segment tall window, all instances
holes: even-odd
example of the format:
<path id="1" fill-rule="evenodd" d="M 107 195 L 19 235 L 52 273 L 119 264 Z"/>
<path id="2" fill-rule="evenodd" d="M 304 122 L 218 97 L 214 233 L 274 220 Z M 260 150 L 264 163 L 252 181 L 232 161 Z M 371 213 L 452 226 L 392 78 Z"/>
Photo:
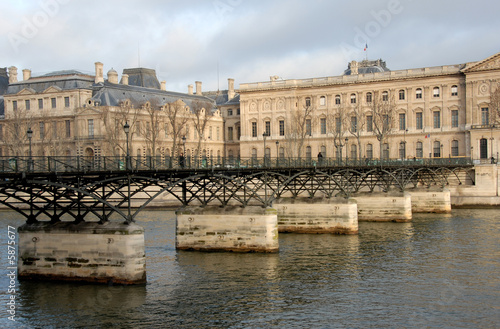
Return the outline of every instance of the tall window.
<path id="1" fill-rule="evenodd" d="M 433 154 L 434 152 L 433 156 L 436 157 L 441 157 L 441 143 L 439 141 L 435 141 L 433 144 Z"/>
<path id="2" fill-rule="evenodd" d="M 233 127 L 228 127 L 228 139 L 229 141 L 233 141 Z"/>
<path id="3" fill-rule="evenodd" d="M 340 95 L 336 95 L 335 98 L 335 103 L 336 105 L 340 105 L 341 103 L 341 99 Z"/>
<path id="4" fill-rule="evenodd" d="M 255 122 L 253 122 L 251 123 L 252 127 L 252 137 L 257 137 L 257 123 Z"/>
<path id="5" fill-rule="evenodd" d="M 325 96 L 321 96 L 320 99 L 320 106 L 325 106 L 326 104 L 326 98 Z"/>
<path id="6" fill-rule="evenodd" d="M 285 124 L 284 120 L 280 120 L 279 123 L 279 132 L 280 136 L 284 136 L 285 134 Z"/>
<path id="7" fill-rule="evenodd" d="M 357 159 L 357 146 L 356 144 L 352 144 L 351 147 L 351 155 L 350 155 L 352 159 Z"/>
<path id="8" fill-rule="evenodd" d="M 367 115 L 366 118 L 366 128 L 367 132 L 372 132 L 373 130 L 373 116 L 371 115 Z"/>
<path id="9" fill-rule="evenodd" d="M 270 136 L 271 134 L 271 125 L 270 121 L 266 121 L 265 124 L 265 132 L 264 132 L 266 136 Z"/>
<path id="10" fill-rule="evenodd" d="M 257 158 L 257 149 L 253 148 L 252 151 L 252 160 L 256 160 Z"/>
<path id="11" fill-rule="evenodd" d="M 320 118 L 320 126 L 321 134 L 326 134 L 326 118 Z"/>
<path id="12" fill-rule="evenodd" d="M 306 123 L 305 121 L 306 127 L 306 134 L 307 136 L 311 136 L 312 134 L 312 128 L 311 119 L 306 119 Z"/>
<path id="13" fill-rule="evenodd" d="M 357 131 L 357 118 L 356 116 L 352 116 L 351 119 L 351 132 L 356 133 Z"/>
<path id="14" fill-rule="evenodd" d="M 65 125 L 66 137 L 69 138 L 71 137 L 71 122 L 70 120 L 66 120 L 65 123 Z"/>
<path id="15" fill-rule="evenodd" d="M 459 124 L 458 121 L 458 110 L 452 110 L 451 112 L 452 126 L 453 128 L 457 128 Z"/>
<path id="16" fill-rule="evenodd" d="M 400 113 L 399 116 L 399 130 L 405 130 L 406 128 L 406 120 L 405 113 Z"/>
<path id="17" fill-rule="evenodd" d="M 43 109 L 43 99 L 38 99 L 38 107 L 40 110 Z"/>
<path id="18" fill-rule="evenodd" d="M 320 152 L 322 153 L 323 157 L 327 157 L 327 149 L 325 145 L 322 145 L 320 148 Z"/>
<path id="19" fill-rule="evenodd" d="M 454 85 L 451 88 L 451 96 L 458 96 L 458 86 Z"/>
<path id="20" fill-rule="evenodd" d="M 71 107 L 70 106 L 70 99 L 67 95 L 64 99 L 66 109 L 67 108 Z"/>
<path id="21" fill-rule="evenodd" d="M 423 116 L 422 112 L 417 112 L 416 115 L 416 129 L 423 129 Z"/>
<path id="22" fill-rule="evenodd" d="M 457 140 L 453 140 L 452 143 L 451 151 L 451 155 L 455 157 L 459 156 L 459 142 Z"/>
<path id="23" fill-rule="evenodd" d="M 484 125 L 489 125 L 489 108 L 481 108 L 481 124 Z"/>
<path id="24" fill-rule="evenodd" d="M 384 159 L 389 159 L 389 145 L 388 143 L 384 143 L 382 146 L 383 153 L 382 151 L 383 160 Z"/>
<path id="25" fill-rule="evenodd" d="M 52 108 L 56 108 L 56 104 L 57 106 L 56 102 L 56 98 L 51 98 L 51 106 Z"/>
<path id="26" fill-rule="evenodd" d="M 422 90 L 421 88 L 417 88 L 416 91 L 416 96 L 415 94 L 416 99 L 422 99 Z"/>
<path id="27" fill-rule="evenodd" d="M 335 130 L 337 134 L 341 133 L 341 121 L 340 117 L 335 117 Z"/>
<path id="28" fill-rule="evenodd" d="M 284 158 L 284 153 L 285 155 L 284 148 L 285 147 L 280 147 L 279 150 L 279 156 L 280 158 Z"/>
<path id="29" fill-rule="evenodd" d="M 45 135 L 45 127 L 44 122 L 40 122 L 39 125 L 39 134 L 40 140 L 43 140 Z"/>
<path id="30" fill-rule="evenodd" d="M 306 107 L 310 107 L 311 105 L 311 98 L 309 97 L 308 96 L 305 100 L 305 105 Z"/>
<path id="31" fill-rule="evenodd" d="M 433 114 L 433 127 L 436 128 L 440 128 L 441 125 L 440 124 L 441 119 L 440 116 L 440 111 L 434 111 Z"/>
<path id="32" fill-rule="evenodd" d="M 25 106 L 26 110 L 30 110 L 30 100 L 25 100 Z"/>
<path id="33" fill-rule="evenodd" d="M 12 103 L 13 105 L 13 109 L 15 112 L 18 108 L 18 103 L 15 99 Z"/>
<path id="34" fill-rule="evenodd" d="M 3 140 L 3 126 L 4 125 L 0 124 L 0 140 Z"/>
<path id="35" fill-rule="evenodd" d="M 351 104 L 355 104 L 356 102 L 356 94 L 352 93 L 354 94 L 351 94 L 350 98 L 351 100 Z"/>
<path id="36" fill-rule="evenodd" d="M 403 142 L 400 142 L 399 147 L 399 155 L 400 159 L 404 159 L 403 160 L 406 158 L 406 144 L 403 140 Z"/>
<path id="37" fill-rule="evenodd" d="M 434 87 L 433 90 L 433 97 L 440 97 L 440 88 L 438 87 Z"/>
<path id="38" fill-rule="evenodd" d="M 373 145 L 371 144 L 367 144 L 366 149 L 366 158 L 368 159 L 372 159 L 373 157 Z"/>
<path id="39" fill-rule="evenodd" d="M 311 146 L 307 146 L 306 149 L 306 158 L 307 160 L 311 160 L 312 158 L 312 151 Z"/>
<path id="40" fill-rule="evenodd" d="M 384 91 L 382 94 L 382 101 L 387 101 L 389 100 L 389 96 L 387 91 Z"/>
<path id="41" fill-rule="evenodd" d="M 90 137 L 94 137 L 94 120 L 92 119 L 88 119 L 88 136 Z"/>
<path id="42" fill-rule="evenodd" d="M 405 98 L 405 90 L 399 90 L 399 100 L 404 100 Z"/>
<path id="43" fill-rule="evenodd" d="M 419 141 L 419 142 L 416 143 L 416 157 L 419 158 L 423 158 L 423 143 Z"/>
<path id="44" fill-rule="evenodd" d="M 372 94 L 371 91 L 370 93 L 369 91 L 366 95 L 366 102 L 368 103 L 372 103 L 372 97 L 373 99 Z"/>

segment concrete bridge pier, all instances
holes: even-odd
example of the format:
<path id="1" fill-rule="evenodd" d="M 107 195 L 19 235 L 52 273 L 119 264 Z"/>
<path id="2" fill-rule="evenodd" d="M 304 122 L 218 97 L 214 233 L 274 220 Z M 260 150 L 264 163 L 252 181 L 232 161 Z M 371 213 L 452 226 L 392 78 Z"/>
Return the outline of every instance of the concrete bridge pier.
<path id="1" fill-rule="evenodd" d="M 362 192 L 351 195 L 351 198 L 357 202 L 358 212 L 358 221 L 378 221 L 407 222 L 412 220 L 412 206 L 410 193 L 406 192 L 399 192 L 391 191 L 389 192 Z"/>
<path id="2" fill-rule="evenodd" d="M 176 213 L 176 249 L 181 250 L 210 251 L 255 252 L 273 253 L 279 251 L 277 215 L 277 211 L 272 208 L 264 208 L 257 206 L 240 207 L 236 206 L 221 207 L 211 206 L 204 207 L 194 206 L 189 206 L 179 209 Z"/>
<path id="3" fill-rule="evenodd" d="M 451 213 L 451 199 L 450 190 L 445 188 L 441 189 L 415 188 L 407 191 L 411 194 L 411 205 L 413 213 Z"/>
<path id="4" fill-rule="evenodd" d="M 144 229 L 134 223 L 128 224 L 113 222 L 106 222 L 102 224 L 95 222 L 60 222 L 56 223 L 44 222 L 37 222 L 19 227 L 18 246 L 19 257 L 18 264 L 18 279 L 67 281 L 97 283 L 110 283 L 127 285 L 134 284 L 146 284 L 146 275 Z"/>
<path id="5" fill-rule="evenodd" d="M 354 200 L 339 198 L 281 198 L 274 201 L 273 206 L 278 210 L 278 228 L 279 232 L 303 233 L 322 233 L 345 234 L 358 234 L 358 222 L 357 205 Z"/>

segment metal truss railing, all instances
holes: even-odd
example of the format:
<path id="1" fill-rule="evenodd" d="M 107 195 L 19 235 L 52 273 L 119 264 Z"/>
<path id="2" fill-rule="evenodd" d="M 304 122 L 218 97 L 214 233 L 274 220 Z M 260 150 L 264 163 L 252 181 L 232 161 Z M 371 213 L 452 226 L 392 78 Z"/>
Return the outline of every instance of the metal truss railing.
<path id="1" fill-rule="evenodd" d="M 50 156 L 46 157 L 0 157 L 0 173 L 37 172 L 35 173 L 80 172 L 140 171 L 159 170 L 184 170 L 189 169 L 193 170 L 210 169 L 224 170 L 245 169 L 280 168 L 311 168 L 344 167 L 371 167 L 446 166 L 470 166 L 474 163 L 470 158 L 462 157 L 438 158 L 388 159 L 366 159 L 310 158 L 226 158 L 219 157 L 213 158 L 193 158 L 189 157 L 183 158 L 175 157 L 115 157 L 111 156 L 89 157 L 81 157 Z"/>

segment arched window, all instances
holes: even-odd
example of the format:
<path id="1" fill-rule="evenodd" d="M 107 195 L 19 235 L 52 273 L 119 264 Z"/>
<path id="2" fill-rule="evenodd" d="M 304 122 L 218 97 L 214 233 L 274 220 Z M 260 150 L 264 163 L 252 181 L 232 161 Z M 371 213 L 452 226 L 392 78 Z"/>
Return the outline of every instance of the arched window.
<path id="1" fill-rule="evenodd" d="M 399 100 L 404 100 L 405 98 L 405 90 L 401 89 L 400 91 L 399 89 Z"/>
<path id="2" fill-rule="evenodd" d="M 323 157 L 327 157 L 327 149 L 325 145 L 322 145 L 320 148 L 320 152 L 321 152 Z"/>
<path id="3" fill-rule="evenodd" d="M 305 101 L 305 105 L 306 107 L 310 107 L 311 105 L 311 99 L 310 97 L 306 97 Z"/>
<path id="4" fill-rule="evenodd" d="M 434 87 L 433 90 L 433 97 L 440 97 L 440 88 L 438 87 Z"/>
<path id="5" fill-rule="evenodd" d="M 311 146 L 307 146 L 306 149 L 306 159 L 310 161 L 312 158 L 312 151 Z"/>
<path id="6" fill-rule="evenodd" d="M 354 94 L 351 94 L 350 98 L 351 100 L 351 104 L 355 104 L 356 102 L 356 94 L 352 93 Z"/>
<path id="7" fill-rule="evenodd" d="M 367 144 L 366 149 L 366 158 L 368 159 L 372 159 L 373 157 L 373 145 L 371 144 Z"/>
<path id="8" fill-rule="evenodd" d="M 433 155 L 436 159 L 437 158 L 441 157 L 441 145 L 440 141 L 435 141 L 433 144 Z"/>
<path id="9" fill-rule="evenodd" d="M 281 147 L 279 149 L 279 156 L 280 158 L 284 158 L 284 153 L 285 155 L 284 149 L 285 148 Z"/>
<path id="10" fill-rule="evenodd" d="M 357 158 L 357 146 L 356 144 L 352 144 L 351 147 L 351 159 L 356 160 Z"/>
<path id="11" fill-rule="evenodd" d="M 366 95 L 366 102 L 368 103 L 372 103 L 372 99 L 373 99 L 371 91 L 370 93 L 369 91 Z"/>
<path id="12" fill-rule="evenodd" d="M 415 95 L 416 99 L 422 99 L 422 90 L 421 88 L 417 88 L 416 90 L 416 94 Z"/>
<path id="13" fill-rule="evenodd" d="M 336 105 L 340 105 L 341 103 L 341 97 L 340 95 L 336 95 L 335 98 L 335 103 Z"/>
<path id="14" fill-rule="evenodd" d="M 451 88 L 451 96 L 458 96 L 458 87 L 457 85 L 453 85 Z"/>
<path id="15" fill-rule="evenodd" d="M 389 95 L 387 91 L 384 91 L 382 94 L 382 101 L 388 101 L 389 97 Z"/>
<path id="16" fill-rule="evenodd" d="M 254 148 L 252 150 L 252 159 L 257 159 L 257 150 L 258 149 Z"/>
<path id="17" fill-rule="evenodd" d="M 419 141 L 416 144 L 416 157 L 419 158 L 423 158 L 423 143 Z"/>
<path id="18" fill-rule="evenodd" d="M 382 146 L 382 155 L 383 159 L 388 160 L 389 158 L 389 145 L 388 143 L 384 143 Z"/>
<path id="19" fill-rule="evenodd" d="M 326 104 L 326 98 L 325 96 L 321 96 L 320 99 L 320 106 L 325 106 Z"/>

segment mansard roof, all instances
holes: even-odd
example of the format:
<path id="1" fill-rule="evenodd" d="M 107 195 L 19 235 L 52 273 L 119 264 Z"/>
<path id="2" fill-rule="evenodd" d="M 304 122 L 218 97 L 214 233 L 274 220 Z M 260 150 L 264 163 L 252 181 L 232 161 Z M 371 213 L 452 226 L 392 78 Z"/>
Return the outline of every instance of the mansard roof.
<path id="1" fill-rule="evenodd" d="M 220 91 L 212 91 L 204 92 L 204 95 L 214 100 L 217 106 L 226 105 L 239 105 L 240 101 L 240 95 L 236 93 L 235 92 L 235 96 L 231 99 L 229 99 L 228 90 L 224 90 Z"/>
<path id="2" fill-rule="evenodd" d="M 92 100 L 101 106 L 119 106 L 124 101 L 129 100 L 134 107 L 139 107 L 148 102 L 158 106 L 161 106 L 181 99 L 187 106 L 192 107 L 191 103 L 197 100 L 200 101 L 209 102 L 215 105 L 213 100 L 208 97 L 161 90 L 152 88 L 148 88 L 131 85 L 113 84 L 106 81 L 102 84 L 94 85 L 94 90 Z"/>
<path id="3" fill-rule="evenodd" d="M 58 71 L 25 80 L 10 84 L 7 89 L 6 94 L 17 94 L 25 89 L 30 89 L 37 93 L 42 93 L 52 87 L 58 88 L 62 90 L 87 89 L 91 89 L 95 79 L 93 76 L 87 75 L 75 70 L 68 70 L 64 71 Z"/>
<path id="4" fill-rule="evenodd" d="M 142 68 L 130 68 L 125 70 L 124 68 L 123 73 L 128 75 L 128 84 L 130 85 L 148 88 L 157 89 L 161 89 L 160 84 L 157 78 L 156 73 L 154 69 Z"/>

